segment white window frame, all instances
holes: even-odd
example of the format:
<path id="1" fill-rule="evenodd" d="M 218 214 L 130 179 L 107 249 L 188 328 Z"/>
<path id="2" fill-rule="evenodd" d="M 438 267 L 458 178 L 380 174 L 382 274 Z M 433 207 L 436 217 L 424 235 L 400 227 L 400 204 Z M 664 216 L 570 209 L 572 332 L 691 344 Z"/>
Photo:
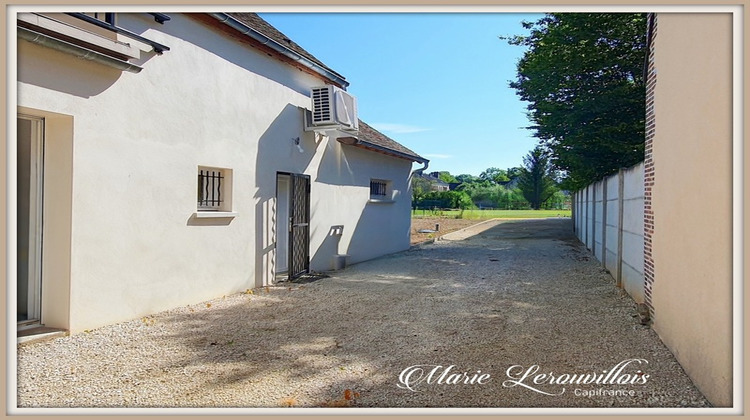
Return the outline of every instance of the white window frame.
<path id="1" fill-rule="evenodd" d="M 238 214 L 232 210 L 232 169 L 208 166 L 199 166 L 196 175 L 197 187 L 196 194 L 196 216 L 200 218 L 203 217 L 234 217 Z"/>
<path id="2" fill-rule="evenodd" d="M 388 180 L 375 178 L 370 178 L 370 197 L 369 202 L 376 203 L 394 203 L 393 197 L 392 181 Z M 378 193 L 373 193 L 375 186 L 375 190 L 383 190 L 382 194 Z"/>

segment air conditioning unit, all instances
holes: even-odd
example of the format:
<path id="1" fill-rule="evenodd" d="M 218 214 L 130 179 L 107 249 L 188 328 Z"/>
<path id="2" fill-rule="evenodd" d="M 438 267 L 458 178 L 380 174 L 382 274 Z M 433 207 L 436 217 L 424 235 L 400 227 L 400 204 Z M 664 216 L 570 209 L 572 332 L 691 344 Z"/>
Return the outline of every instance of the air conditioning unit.
<path id="1" fill-rule="evenodd" d="M 339 128 L 349 131 L 358 131 L 357 102 L 355 98 L 344 90 L 332 85 L 324 85 L 326 86 L 313 87 L 311 93 L 312 105 L 311 120 L 310 122 L 313 127 L 326 128 Z"/>

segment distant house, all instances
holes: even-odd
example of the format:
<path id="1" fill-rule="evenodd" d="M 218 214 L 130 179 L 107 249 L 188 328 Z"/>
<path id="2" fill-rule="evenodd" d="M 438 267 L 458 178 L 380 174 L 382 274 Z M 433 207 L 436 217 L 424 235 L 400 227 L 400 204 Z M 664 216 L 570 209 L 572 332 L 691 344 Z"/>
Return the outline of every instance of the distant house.
<path id="1" fill-rule="evenodd" d="M 508 181 L 501 181 L 497 183 L 507 189 L 514 189 L 518 187 L 519 179 L 519 178 L 517 175 Z"/>
<path id="2" fill-rule="evenodd" d="M 416 176 L 420 177 L 425 180 L 429 182 L 431 187 L 431 191 L 447 191 L 451 190 L 450 184 L 444 181 L 439 178 L 439 172 L 432 172 L 428 174 L 418 173 Z"/>
<path id="3" fill-rule="evenodd" d="M 355 99 L 345 91 L 347 80 L 253 13 L 20 13 L 17 17 L 18 61 L 16 139 L 18 154 L 18 270 L 15 285 L 18 329 L 44 325 L 76 332 L 292 278 L 313 271 L 330 270 L 342 257 L 353 263 L 409 248 L 410 182 L 414 162 L 426 165 L 427 160 L 357 119 Z"/>

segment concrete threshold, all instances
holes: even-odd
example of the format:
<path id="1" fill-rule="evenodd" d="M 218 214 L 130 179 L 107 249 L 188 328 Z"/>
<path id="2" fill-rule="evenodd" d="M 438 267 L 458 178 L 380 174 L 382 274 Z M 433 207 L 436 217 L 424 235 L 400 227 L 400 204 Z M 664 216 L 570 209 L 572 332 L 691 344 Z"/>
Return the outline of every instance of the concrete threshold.
<path id="1" fill-rule="evenodd" d="M 42 326 L 33 327 L 17 331 L 17 344 L 22 344 L 39 341 L 65 336 L 68 334 L 67 330 Z"/>

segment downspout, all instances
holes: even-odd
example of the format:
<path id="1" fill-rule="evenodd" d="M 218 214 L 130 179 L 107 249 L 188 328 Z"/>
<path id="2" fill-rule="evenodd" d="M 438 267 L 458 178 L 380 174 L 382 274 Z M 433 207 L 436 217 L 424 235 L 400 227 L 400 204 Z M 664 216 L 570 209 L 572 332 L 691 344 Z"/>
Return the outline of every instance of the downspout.
<path id="1" fill-rule="evenodd" d="M 287 57 L 309 68 L 318 74 L 341 85 L 346 88 L 349 84 L 344 77 L 304 57 L 239 21 L 225 13 L 208 13 L 208 15 L 227 25 L 237 31 L 269 47 Z"/>
<path id="2" fill-rule="evenodd" d="M 409 197 L 411 201 L 410 208 L 410 212 L 413 212 L 415 209 L 415 204 L 412 189 L 412 180 L 415 174 L 422 172 L 428 168 L 429 164 L 429 160 L 425 160 L 422 162 L 424 166 L 413 171 L 411 173 L 407 181 Z"/>
<path id="3" fill-rule="evenodd" d="M 92 50 L 75 45 L 22 27 L 17 27 L 18 38 L 46 47 L 70 54 L 82 59 L 89 60 L 112 67 L 134 73 L 140 72 L 143 68 L 125 61 L 110 57 Z"/>
<path id="4" fill-rule="evenodd" d="M 411 183 L 411 180 L 415 174 L 420 173 L 421 173 L 428 168 L 429 164 L 429 160 L 424 160 L 426 161 L 420 162 L 424 164 L 424 166 L 422 167 L 412 171 L 409 177 L 409 183 Z"/>

